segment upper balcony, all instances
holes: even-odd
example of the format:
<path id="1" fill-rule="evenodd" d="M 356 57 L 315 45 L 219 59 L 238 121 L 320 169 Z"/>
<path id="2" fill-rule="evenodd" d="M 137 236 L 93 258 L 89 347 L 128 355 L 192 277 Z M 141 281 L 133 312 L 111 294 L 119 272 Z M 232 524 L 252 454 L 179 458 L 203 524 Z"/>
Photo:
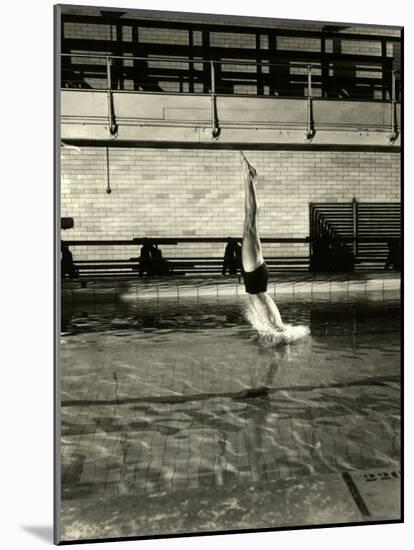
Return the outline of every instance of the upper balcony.
<path id="1" fill-rule="evenodd" d="M 96 39 L 67 38 L 63 40 L 61 60 L 61 136 L 63 140 L 82 140 L 183 143 L 263 144 L 288 145 L 296 144 L 323 145 L 398 146 L 400 142 L 400 110 L 401 90 L 399 66 L 399 36 L 345 34 L 327 30 L 322 32 L 237 28 L 238 36 L 246 36 L 246 43 L 237 48 L 213 46 L 210 38 L 219 31 L 212 25 L 202 27 L 181 23 L 189 38 L 187 44 L 136 44 L 137 37 L 129 44 L 125 42 L 125 21 L 116 24 L 118 40 L 106 42 Z M 303 50 L 274 49 L 275 33 L 290 40 L 312 41 L 314 51 L 306 46 Z M 145 21 L 146 28 L 153 28 L 161 23 Z M 163 28 L 181 26 L 176 22 L 164 23 Z M 255 48 L 250 47 L 247 38 L 255 37 Z M 363 44 L 362 53 L 356 53 L 359 44 Z M 203 39 L 196 45 L 196 33 Z"/>

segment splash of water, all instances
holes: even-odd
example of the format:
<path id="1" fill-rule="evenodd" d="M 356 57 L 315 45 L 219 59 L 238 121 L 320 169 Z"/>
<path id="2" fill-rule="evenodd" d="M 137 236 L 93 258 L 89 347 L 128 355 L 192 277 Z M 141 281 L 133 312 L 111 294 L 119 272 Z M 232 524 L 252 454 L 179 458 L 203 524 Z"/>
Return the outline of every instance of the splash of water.
<path id="1" fill-rule="evenodd" d="M 257 332 L 259 342 L 262 346 L 273 347 L 278 345 L 289 344 L 297 341 L 305 337 L 310 334 L 310 330 L 308 326 L 302 325 L 293 325 L 285 323 L 283 330 L 279 330 L 269 323 L 268 319 L 263 316 L 253 307 L 249 303 L 246 307 L 243 313 L 245 318 L 249 323 Z"/>

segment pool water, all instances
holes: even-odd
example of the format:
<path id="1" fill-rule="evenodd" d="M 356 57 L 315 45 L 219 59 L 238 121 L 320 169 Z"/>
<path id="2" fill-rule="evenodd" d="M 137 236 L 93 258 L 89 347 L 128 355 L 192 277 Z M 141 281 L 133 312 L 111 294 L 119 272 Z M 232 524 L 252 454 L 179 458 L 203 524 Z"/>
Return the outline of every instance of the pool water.
<path id="1" fill-rule="evenodd" d="M 67 500 L 86 497 L 124 495 L 149 495 L 195 488 L 278 480 L 314 474 L 400 467 L 400 304 L 394 300 L 324 303 L 282 303 L 280 309 L 284 322 L 310 326 L 310 335 L 294 344 L 269 348 L 260 346 L 254 331 L 244 318 L 242 301 L 211 300 L 201 304 L 189 299 L 179 302 L 166 299 L 113 304 L 86 304 L 66 307 L 62 314 L 61 363 L 61 430 L 62 498 Z"/>

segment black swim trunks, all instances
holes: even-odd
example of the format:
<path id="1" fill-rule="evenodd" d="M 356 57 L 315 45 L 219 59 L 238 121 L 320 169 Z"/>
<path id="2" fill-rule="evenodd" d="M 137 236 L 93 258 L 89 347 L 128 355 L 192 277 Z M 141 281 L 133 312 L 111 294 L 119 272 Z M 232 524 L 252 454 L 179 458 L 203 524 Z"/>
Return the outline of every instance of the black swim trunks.
<path id="1" fill-rule="evenodd" d="M 266 292 L 267 288 L 267 284 L 269 276 L 269 272 L 267 266 L 264 261 L 258 268 L 251 272 L 245 272 L 243 269 L 242 271 L 246 292 L 250 294 L 257 294 L 262 292 Z"/>

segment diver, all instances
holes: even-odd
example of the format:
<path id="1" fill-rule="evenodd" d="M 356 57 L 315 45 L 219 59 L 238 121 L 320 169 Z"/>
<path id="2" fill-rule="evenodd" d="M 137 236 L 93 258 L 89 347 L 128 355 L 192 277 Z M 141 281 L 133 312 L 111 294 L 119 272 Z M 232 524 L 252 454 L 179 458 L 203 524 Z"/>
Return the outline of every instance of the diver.
<path id="1" fill-rule="evenodd" d="M 258 234 L 257 225 L 258 201 L 257 203 L 256 192 L 257 172 L 249 163 L 241 151 L 240 153 L 240 161 L 242 166 L 245 186 L 245 212 L 242 247 L 242 274 L 244 281 L 246 291 L 249 295 L 251 305 L 258 315 L 264 324 L 278 331 L 284 331 L 284 326 L 281 316 L 277 307 L 267 291 L 267 287 L 269 272 L 266 264 L 263 258 L 260 239 Z"/>
<path id="2" fill-rule="evenodd" d="M 309 334 L 309 327 L 302 325 L 291 325 L 283 322 L 278 308 L 267 291 L 269 273 L 268 268 L 263 258 L 260 239 L 258 234 L 257 223 L 258 204 L 256 194 L 257 173 L 240 151 L 240 160 L 243 170 L 243 176 L 245 188 L 245 214 L 242 247 L 242 273 L 246 291 L 249 296 L 249 306 L 245 312 L 246 318 L 257 331 L 260 344 L 271 347 L 278 344 L 287 344 L 295 341 Z"/>

